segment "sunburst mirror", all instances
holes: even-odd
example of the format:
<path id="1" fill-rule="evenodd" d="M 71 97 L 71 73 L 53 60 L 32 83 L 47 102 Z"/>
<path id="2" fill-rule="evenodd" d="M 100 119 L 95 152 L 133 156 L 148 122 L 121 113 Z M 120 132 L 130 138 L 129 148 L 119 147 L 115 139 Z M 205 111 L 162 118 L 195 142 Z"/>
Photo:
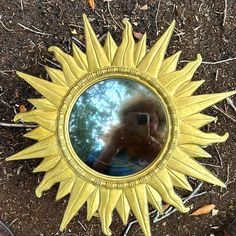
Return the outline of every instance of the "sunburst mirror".
<path id="1" fill-rule="evenodd" d="M 137 219 L 145 235 L 151 235 L 148 205 L 152 205 L 157 211 L 162 212 L 162 202 L 168 203 L 184 213 L 190 211 L 175 192 L 174 187 L 192 190 L 186 176 L 191 176 L 224 188 L 225 184 L 195 160 L 196 157 L 211 157 L 202 147 L 215 143 L 224 142 L 228 137 L 228 133 L 222 136 L 201 131 L 201 127 L 215 120 L 214 117 L 200 113 L 204 109 L 235 93 L 231 92 L 206 95 L 192 95 L 205 80 L 191 81 L 193 74 L 201 63 L 201 56 L 197 54 L 197 60 L 187 63 L 181 70 L 176 70 L 180 51 L 165 59 L 165 53 L 175 25 L 174 21 L 148 52 L 145 35 L 136 43 L 133 37 L 131 25 L 127 19 L 123 21 L 125 28 L 123 32 L 121 45 L 117 46 L 109 32 L 103 46 L 99 42 L 86 16 L 83 15 L 86 40 L 86 53 L 82 52 L 78 46 L 72 43 L 73 57 L 57 47 L 50 47 L 49 51 L 53 52 L 56 59 L 62 66 L 62 70 L 49 67 L 45 68 L 52 81 L 51 82 L 20 72 L 16 73 L 42 94 L 43 98 L 29 100 L 37 109 L 15 115 L 15 121 L 21 120 L 38 124 L 37 128 L 24 135 L 39 142 L 6 159 L 17 160 L 37 158 L 44 158 L 40 164 L 33 172 L 45 172 L 44 178 L 36 189 L 36 196 L 41 197 L 43 192 L 51 188 L 55 183 L 60 183 L 56 199 L 60 199 L 70 193 L 70 198 L 59 230 L 63 230 L 83 205 L 87 203 L 87 220 L 96 214 L 100 217 L 103 234 L 111 235 L 110 225 L 112 221 L 113 210 L 117 210 L 124 224 L 126 224 L 131 210 Z"/>

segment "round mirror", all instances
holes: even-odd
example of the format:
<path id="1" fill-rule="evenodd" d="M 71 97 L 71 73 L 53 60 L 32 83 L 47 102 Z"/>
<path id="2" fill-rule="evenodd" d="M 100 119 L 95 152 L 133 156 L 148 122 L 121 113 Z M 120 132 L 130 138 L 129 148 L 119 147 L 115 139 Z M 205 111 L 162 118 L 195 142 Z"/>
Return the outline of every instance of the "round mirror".
<path id="1" fill-rule="evenodd" d="M 89 87 L 76 101 L 71 111 L 69 123 L 69 132 L 71 143 L 78 157 L 91 168 L 101 173 L 113 176 L 124 176 L 133 174 L 144 169 L 156 159 L 161 150 L 164 143 L 166 130 L 166 120 L 164 110 L 160 101 L 151 91 L 142 85 L 131 80 L 119 78 L 111 78 L 113 79 L 104 80 Z"/>

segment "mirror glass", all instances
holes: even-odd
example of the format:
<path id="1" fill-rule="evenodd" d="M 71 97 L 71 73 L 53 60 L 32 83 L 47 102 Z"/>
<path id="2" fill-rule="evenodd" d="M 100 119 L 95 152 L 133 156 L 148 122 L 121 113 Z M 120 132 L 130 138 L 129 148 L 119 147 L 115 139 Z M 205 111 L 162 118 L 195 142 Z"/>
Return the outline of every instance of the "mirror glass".
<path id="1" fill-rule="evenodd" d="M 144 169 L 156 159 L 162 148 L 165 139 L 166 131 L 166 120 L 164 110 L 160 101 L 151 91 L 142 85 L 134 81 L 121 78 L 111 78 L 95 84 L 88 88 L 76 101 L 71 112 L 69 122 L 69 132 L 71 143 L 78 157 L 91 168 L 101 173 L 112 176 L 124 176 L 136 173 Z"/>

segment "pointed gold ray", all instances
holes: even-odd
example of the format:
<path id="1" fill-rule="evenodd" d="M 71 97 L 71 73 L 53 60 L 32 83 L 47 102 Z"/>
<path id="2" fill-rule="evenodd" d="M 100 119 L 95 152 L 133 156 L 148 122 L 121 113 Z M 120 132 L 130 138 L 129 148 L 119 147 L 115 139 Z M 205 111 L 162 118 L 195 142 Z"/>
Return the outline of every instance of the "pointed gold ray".
<path id="1" fill-rule="evenodd" d="M 134 49 L 135 43 L 132 32 L 132 26 L 126 18 L 125 20 L 124 18 L 123 23 L 125 26 L 125 30 L 123 31 L 122 38 L 122 42 L 120 46 L 118 48 L 114 57 L 112 64 L 112 66 L 117 66 L 134 67 Z"/>
<path id="2" fill-rule="evenodd" d="M 164 60 L 161 66 L 160 70 L 159 77 L 161 77 L 174 71 L 175 71 L 179 60 L 180 54 L 181 56 L 181 51 L 178 51 L 178 52 L 169 57 Z"/>
<path id="3" fill-rule="evenodd" d="M 230 91 L 232 92 L 221 93 L 200 95 L 188 97 L 182 97 L 174 98 L 174 103 L 177 110 L 178 115 L 180 119 L 194 114 L 199 112 L 212 105 L 232 95 L 236 94 L 236 91 Z M 186 109 L 186 107 L 191 107 L 191 109 Z"/>
<path id="4" fill-rule="evenodd" d="M 185 189 L 191 191 L 193 190 L 187 179 L 184 174 L 183 174 L 171 169 L 168 169 L 168 172 L 171 178 L 173 185 L 177 187 Z"/>
<path id="5" fill-rule="evenodd" d="M 37 197 L 41 197 L 43 192 L 49 189 L 56 183 L 64 181 L 64 180 L 73 178 L 75 176 L 74 172 L 70 169 L 67 163 L 62 158 L 55 167 L 51 169 L 47 172 L 45 174 L 42 181 L 40 183 L 36 189 L 35 193 Z M 59 174 L 59 173 L 63 173 L 64 174 Z"/>
<path id="6" fill-rule="evenodd" d="M 63 86 L 68 87 L 64 74 L 62 71 L 63 70 L 53 68 L 51 67 L 45 66 L 45 68 L 52 81 L 57 84 Z"/>
<path id="7" fill-rule="evenodd" d="M 67 225 L 73 217 L 85 203 L 92 193 L 96 188 L 96 187 L 89 183 L 87 183 L 83 180 L 77 177 L 74 184 L 65 213 L 60 227 L 60 231 L 63 231 Z"/>
<path id="8" fill-rule="evenodd" d="M 171 179 L 166 168 L 163 168 L 157 173 L 155 177 L 151 178 L 148 184 L 152 186 L 155 190 L 159 192 L 165 202 L 170 204 L 177 208 L 180 212 L 185 213 L 189 211 L 189 208 L 184 206 L 182 200 L 175 192 L 173 188 L 173 184 Z"/>
<path id="9" fill-rule="evenodd" d="M 82 52 L 80 48 L 73 42 L 72 43 L 73 56 L 76 62 L 82 70 L 87 71 L 88 71 L 88 64 L 86 54 Z"/>
<path id="10" fill-rule="evenodd" d="M 56 155 L 58 154 L 58 150 L 57 141 L 55 136 L 52 136 L 50 137 L 38 142 L 35 144 L 17 153 L 11 156 L 6 159 L 7 161 L 16 160 L 22 160 L 26 159 L 41 158 Z"/>
<path id="11" fill-rule="evenodd" d="M 8 161 L 22 160 L 36 158 L 40 158 L 57 155 L 58 154 L 58 150 L 56 138 L 55 136 L 52 136 L 48 138 L 38 142 L 35 144 L 15 154 L 11 156 L 6 159 Z"/>
<path id="12" fill-rule="evenodd" d="M 130 211 L 130 207 L 127 199 L 124 193 L 121 193 L 120 197 L 117 203 L 116 208 L 118 213 L 121 218 L 124 225 L 127 225 L 129 215 Z"/>
<path id="13" fill-rule="evenodd" d="M 57 156 L 45 157 L 42 161 L 33 171 L 34 173 L 39 172 L 46 172 L 55 167 L 59 161 L 60 161 L 61 157 L 60 155 L 55 155 Z"/>
<path id="14" fill-rule="evenodd" d="M 222 136 L 220 136 L 214 133 L 206 133 L 199 130 L 189 125 L 181 123 L 180 126 L 180 132 L 178 142 L 179 145 L 184 144 L 195 144 L 203 146 L 207 146 L 211 144 L 216 143 L 225 142 L 230 134 L 226 133 Z"/>
<path id="15" fill-rule="evenodd" d="M 30 75 L 20 72 L 16 71 L 17 75 L 22 78 L 27 82 L 39 92 L 44 96 L 53 104 L 57 107 L 59 107 L 60 104 L 63 96 L 65 95 L 67 91 L 63 86 L 57 85 L 51 82 L 46 81 Z"/>
<path id="16" fill-rule="evenodd" d="M 90 220 L 98 210 L 99 206 L 100 198 L 99 190 L 97 188 L 91 195 L 88 199 L 87 202 L 87 220 Z"/>
<path id="17" fill-rule="evenodd" d="M 34 129 L 33 130 L 28 132 L 29 133 L 24 134 L 24 138 L 25 137 L 39 141 L 40 141 L 49 137 L 55 134 L 53 133 L 55 132 L 52 132 L 42 127 L 38 127 Z"/>
<path id="18" fill-rule="evenodd" d="M 41 110 L 31 110 L 33 111 L 24 112 L 16 114 L 14 118 L 14 122 L 21 120 L 25 121 L 26 122 L 31 122 L 39 124 L 39 125 L 48 130 L 53 132 L 54 130 L 55 132 L 56 122 L 57 112 L 48 112 Z"/>
<path id="19" fill-rule="evenodd" d="M 56 59 L 62 66 L 63 72 L 66 77 L 65 78 L 68 85 L 71 86 L 81 77 L 87 73 L 79 67 L 74 58 L 70 55 L 66 53 L 65 53 L 59 48 L 55 46 L 53 46 L 48 49 L 49 52 L 53 52 Z"/>
<path id="20" fill-rule="evenodd" d="M 76 177 L 73 178 L 64 180 L 65 181 L 60 182 L 59 188 L 56 196 L 56 201 L 57 201 L 61 199 L 67 195 L 70 194 L 74 184 L 75 180 Z"/>
<path id="21" fill-rule="evenodd" d="M 147 192 L 148 202 L 158 211 L 162 214 L 163 212 L 162 202 L 162 198 L 160 194 L 153 188 L 151 186 L 147 185 L 146 188 L 147 188 Z"/>
<path id="22" fill-rule="evenodd" d="M 194 74 L 196 70 L 199 66 L 201 63 L 202 59 L 199 53 L 196 60 L 192 62 L 190 62 L 182 69 L 178 71 L 173 72 L 165 75 L 159 78 L 158 82 L 167 90 L 170 95 L 174 96 L 176 93 L 178 88 L 183 85 L 186 81 L 190 81 Z"/>
<path id="23" fill-rule="evenodd" d="M 191 96 L 205 81 L 206 80 L 202 80 L 198 81 L 188 81 L 183 84 L 184 85 L 180 87 L 177 91 L 175 95 L 175 97 L 184 97 Z"/>
<path id="24" fill-rule="evenodd" d="M 139 223 L 145 236 L 149 236 L 151 235 L 150 226 L 149 214 L 148 207 L 148 202 L 147 198 L 146 185 L 144 184 L 140 184 L 133 188 L 129 189 L 124 189 L 123 191 L 128 201 L 132 211 Z"/>
<path id="25" fill-rule="evenodd" d="M 135 66 L 137 66 L 146 54 L 147 47 L 146 46 L 146 38 L 147 40 L 146 32 L 139 41 L 135 44 L 134 51 L 134 62 Z"/>
<path id="26" fill-rule="evenodd" d="M 56 111 L 57 109 L 58 108 L 46 99 L 44 98 L 41 99 L 40 97 L 40 99 L 36 98 L 37 99 L 27 99 L 30 103 L 38 109 L 40 110 L 49 111 Z"/>
<path id="27" fill-rule="evenodd" d="M 117 46 L 115 42 L 110 33 L 109 31 L 107 34 L 106 40 L 104 46 L 104 50 L 108 59 L 109 62 L 112 63 L 114 56 L 117 50 Z"/>
<path id="28" fill-rule="evenodd" d="M 105 52 L 91 26 L 85 14 L 83 14 L 84 26 L 86 41 L 86 52 L 88 63 L 89 71 L 91 71 L 104 67 L 109 66 L 110 64 L 108 60 Z"/>
<path id="29" fill-rule="evenodd" d="M 201 127 L 206 125 L 216 120 L 216 118 L 211 116 L 199 113 L 192 115 L 184 118 L 183 120 L 182 118 L 182 122 L 188 125 L 192 126 L 196 128 L 201 128 Z"/>
<path id="30" fill-rule="evenodd" d="M 146 72 L 151 78 L 157 79 L 159 76 L 159 74 L 162 63 L 164 59 L 165 53 L 168 45 L 175 26 L 175 22 L 174 20 L 167 30 L 160 38 L 152 47 L 142 60 L 137 67 L 140 71 Z"/>
<path id="31" fill-rule="evenodd" d="M 177 147 L 171 159 L 170 158 L 167 164 L 168 168 L 170 168 L 176 171 L 192 177 L 197 178 L 204 181 L 223 187 L 225 187 L 225 184 L 216 177 L 207 169 L 200 164 L 198 162 L 191 158 L 185 153 L 178 148 Z"/>
<path id="32" fill-rule="evenodd" d="M 195 157 L 204 158 L 208 158 L 212 157 L 212 156 L 199 146 L 194 144 L 181 144 L 183 145 L 179 145 L 179 148 L 187 154 L 188 154 L 189 157 L 193 157 L 197 158 Z"/>
<path id="33" fill-rule="evenodd" d="M 105 235 L 111 235 L 112 233 L 109 227 L 112 221 L 112 214 L 118 201 L 121 194 L 121 190 L 115 189 L 110 189 L 112 190 L 106 189 L 100 189 L 100 199 L 99 210 L 99 214 L 101 221 L 102 226 L 102 230 Z"/>

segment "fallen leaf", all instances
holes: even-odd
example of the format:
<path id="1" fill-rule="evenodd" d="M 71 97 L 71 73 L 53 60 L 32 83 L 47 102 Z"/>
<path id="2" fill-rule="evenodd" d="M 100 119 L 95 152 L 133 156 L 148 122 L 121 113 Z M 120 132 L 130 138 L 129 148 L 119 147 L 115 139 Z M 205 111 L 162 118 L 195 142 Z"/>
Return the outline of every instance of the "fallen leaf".
<path id="1" fill-rule="evenodd" d="M 212 212 L 212 216 L 214 216 L 218 214 L 218 210 L 217 209 L 213 209 Z"/>
<path id="2" fill-rule="evenodd" d="M 143 35 L 142 33 L 138 32 L 133 32 L 134 37 L 137 39 L 141 39 Z"/>
<path id="3" fill-rule="evenodd" d="M 163 207 L 163 212 L 165 212 L 170 206 L 170 204 L 165 204 Z"/>
<path id="4" fill-rule="evenodd" d="M 95 4 L 94 0 L 88 0 L 88 2 L 92 10 L 95 10 Z"/>
<path id="5" fill-rule="evenodd" d="M 194 211 L 191 215 L 195 216 L 199 215 L 208 214 L 215 208 L 215 205 L 213 204 L 210 204 L 206 205 L 202 207 L 201 207 Z"/>
<path id="6" fill-rule="evenodd" d="M 146 4 L 141 7 L 139 8 L 142 10 L 148 10 L 148 5 Z"/>
<path id="7" fill-rule="evenodd" d="M 26 108 L 23 104 L 19 106 L 19 110 L 22 114 L 22 112 L 26 112 L 28 110 Z"/>

